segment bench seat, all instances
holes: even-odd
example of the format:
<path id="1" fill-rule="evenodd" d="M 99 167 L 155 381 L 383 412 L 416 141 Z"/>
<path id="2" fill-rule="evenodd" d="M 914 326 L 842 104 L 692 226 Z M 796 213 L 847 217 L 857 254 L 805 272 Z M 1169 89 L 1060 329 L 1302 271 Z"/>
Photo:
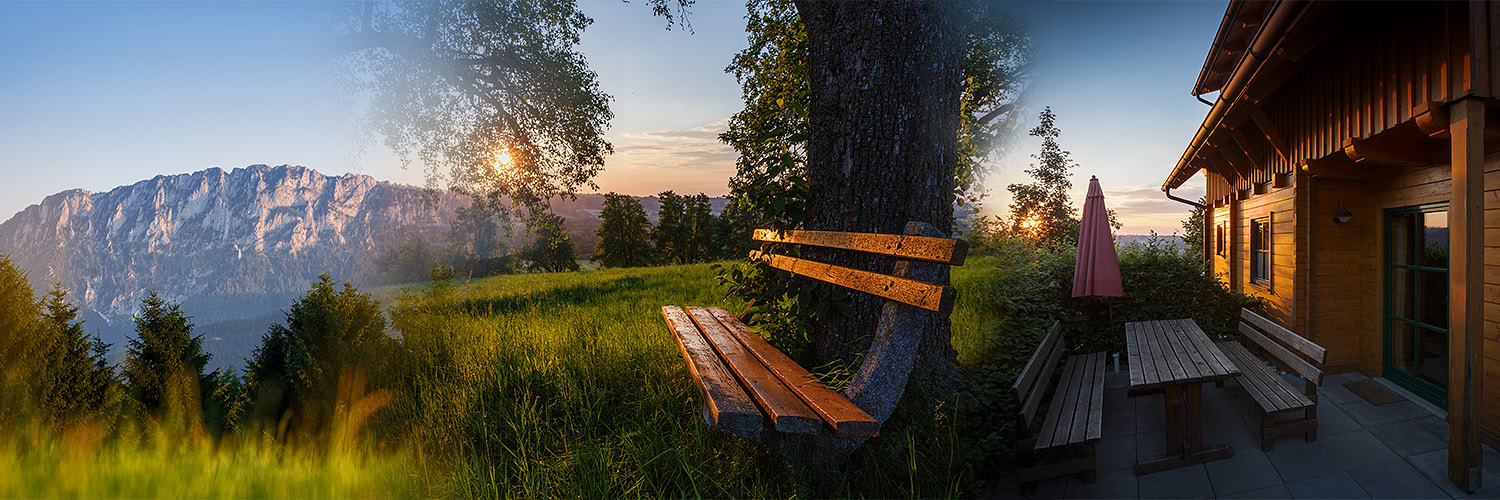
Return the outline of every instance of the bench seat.
<path id="1" fill-rule="evenodd" d="M 880 423 L 840 393 L 827 389 L 799 365 L 776 349 L 723 308 L 664 306 L 662 311 L 702 397 L 704 419 L 712 426 L 746 438 L 754 438 L 764 430 L 795 434 L 820 434 L 840 437 L 865 438 L 878 436 Z"/>
<path id="2" fill-rule="evenodd" d="M 1097 442 L 1101 435 L 1103 405 L 1105 352 L 1097 352 L 1072 356 L 1067 359 L 1044 421 L 1037 435 L 1034 449 L 1040 451 L 1058 447 L 1078 445 Z"/>
<path id="3" fill-rule="evenodd" d="M 1249 352 L 1247 348 L 1236 340 L 1216 343 L 1223 352 L 1231 357 L 1233 363 L 1242 371 L 1238 379 L 1243 387 L 1263 410 L 1269 413 L 1304 409 L 1315 405 L 1315 402 L 1299 389 L 1295 387 L 1265 362 Z"/>

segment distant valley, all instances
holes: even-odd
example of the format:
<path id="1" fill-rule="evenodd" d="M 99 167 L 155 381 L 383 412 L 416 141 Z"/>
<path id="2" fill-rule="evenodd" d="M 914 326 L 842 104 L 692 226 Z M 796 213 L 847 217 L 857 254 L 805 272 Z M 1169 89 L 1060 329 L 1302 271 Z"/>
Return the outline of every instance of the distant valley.
<path id="1" fill-rule="evenodd" d="M 70 291 L 70 299 L 81 306 L 88 330 L 97 330 L 117 359 L 123 355 L 126 337 L 133 331 L 132 317 L 145 290 L 152 289 L 181 303 L 205 339 L 205 350 L 214 355 L 210 368 L 241 364 L 269 325 L 282 319 L 282 311 L 311 284 L 320 272 L 367 287 L 361 268 L 372 255 L 415 234 L 439 246 L 455 210 L 471 202 L 465 196 L 444 191 L 424 198 L 425 190 L 354 174 L 328 176 L 306 167 L 256 165 L 228 170 L 213 168 L 187 174 L 163 175 L 96 194 L 78 188 L 51 195 L 0 224 L 0 248 L 28 273 L 39 293 L 57 282 Z M 592 251 L 603 195 L 582 193 L 574 200 L 553 200 L 553 211 L 561 215 L 582 256 Z M 653 218 L 660 203 L 653 197 L 639 199 Z M 714 212 L 722 210 L 724 199 L 712 199 Z M 520 229 L 511 238 L 514 243 L 527 239 Z"/>

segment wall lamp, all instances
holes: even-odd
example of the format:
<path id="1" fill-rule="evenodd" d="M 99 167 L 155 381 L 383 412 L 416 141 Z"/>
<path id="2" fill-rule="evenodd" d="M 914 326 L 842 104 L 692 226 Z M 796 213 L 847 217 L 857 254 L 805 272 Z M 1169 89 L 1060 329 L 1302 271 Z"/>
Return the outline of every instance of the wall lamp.
<path id="1" fill-rule="evenodd" d="M 1334 215 L 1333 220 L 1336 224 L 1343 224 L 1348 222 L 1354 218 L 1354 214 L 1347 209 L 1344 200 L 1340 199 L 1337 203 L 1338 212 Z"/>

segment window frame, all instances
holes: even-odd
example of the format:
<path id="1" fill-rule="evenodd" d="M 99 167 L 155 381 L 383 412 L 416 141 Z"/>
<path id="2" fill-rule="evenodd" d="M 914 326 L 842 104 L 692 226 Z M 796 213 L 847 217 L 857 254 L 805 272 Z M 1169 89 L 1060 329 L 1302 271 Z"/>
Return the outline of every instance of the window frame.
<path id="1" fill-rule="evenodd" d="M 1215 251 L 1216 255 L 1222 258 L 1226 256 L 1226 230 L 1224 222 L 1219 222 L 1215 228 L 1215 240 L 1216 244 Z"/>
<path id="2" fill-rule="evenodd" d="M 1250 255 L 1248 259 L 1250 283 L 1269 289 L 1272 283 L 1274 262 L 1273 243 L 1273 217 L 1269 214 L 1264 217 L 1252 219 L 1250 225 L 1250 235 L 1248 242 Z"/>

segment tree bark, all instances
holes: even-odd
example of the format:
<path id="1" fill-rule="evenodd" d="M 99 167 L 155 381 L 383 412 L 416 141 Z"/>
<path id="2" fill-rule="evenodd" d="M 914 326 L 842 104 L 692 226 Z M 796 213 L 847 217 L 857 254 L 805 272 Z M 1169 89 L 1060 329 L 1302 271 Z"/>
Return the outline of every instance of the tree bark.
<path id="1" fill-rule="evenodd" d="M 808 229 L 900 234 L 908 221 L 925 222 L 952 235 L 953 212 L 964 42 L 956 17 L 957 1 L 855 1 L 797 0 L 796 8 L 807 29 L 809 86 L 809 138 L 807 146 L 808 198 Z M 818 361 L 849 360 L 869 347 L 884 299 L 851 292 L 853 319 L 831 312 L 813 325 L 813 341 Z M 951 345 L 949 318 L 940 315 L 923 335 L 912 379 L 947 385 L 956 374 L 956 354 Z M 890 274 L 894 260 L 838 250 L 806 249 L 814 258 L 843 266 Z"/>

